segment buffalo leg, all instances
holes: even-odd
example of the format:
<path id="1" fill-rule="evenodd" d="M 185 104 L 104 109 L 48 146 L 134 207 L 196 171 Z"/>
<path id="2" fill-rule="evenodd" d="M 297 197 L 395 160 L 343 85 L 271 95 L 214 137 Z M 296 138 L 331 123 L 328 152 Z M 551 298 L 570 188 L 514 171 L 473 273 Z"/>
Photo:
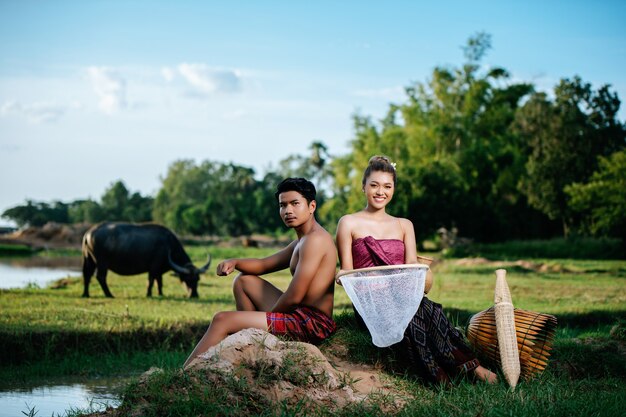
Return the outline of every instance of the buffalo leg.
<path id="1" fill-rule="evenodd" d="M 99 283 L 106 297 L 110 298 L 114 298 L 108 287 L 106 280 L 107 273 L 107 269 L 103 267 L 98 267 L 97 270 L 96 276 Z"/>
<path id="2" fill-rule="evenodd" d="M 162 279 L 162 275 L 157 275 L 156 278 L 157 283 L 158 291 L 159 296 L 163 296 L 162 287 L 163 283 Z"/>
<path id="3" fill-rule="evenodd" d="M 89 297 L 89 287 L 91 279 L 96 269 L 96 265 L 94 261 L 88 256 L 83 258 L 83 277 L 84 289 L 82 297 Z"/>
<path id="4" fill-rule="evenodd" d="M 155 277 L 151 274 L 149 274 L 148 279 L 147 293 L 146 296 L 148 297 L 152 297 L 152 291 L 154 283 Z"/>

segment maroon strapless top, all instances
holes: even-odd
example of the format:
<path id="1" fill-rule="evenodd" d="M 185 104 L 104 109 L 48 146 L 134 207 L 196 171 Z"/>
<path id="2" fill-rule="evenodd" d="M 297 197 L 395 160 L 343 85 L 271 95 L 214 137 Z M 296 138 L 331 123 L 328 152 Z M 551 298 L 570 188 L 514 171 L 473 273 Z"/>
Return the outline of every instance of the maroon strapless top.
<path id="1" fill-rule="evenodd" d="M 378 240 L 368 235 L 367 237 L 355 239 L 352 243 L 352 249 L 353 267 L 357 269 L 376 266 L 405 264 L 405 248 L 402 240 L 394 239 L 382 239 Z"/>

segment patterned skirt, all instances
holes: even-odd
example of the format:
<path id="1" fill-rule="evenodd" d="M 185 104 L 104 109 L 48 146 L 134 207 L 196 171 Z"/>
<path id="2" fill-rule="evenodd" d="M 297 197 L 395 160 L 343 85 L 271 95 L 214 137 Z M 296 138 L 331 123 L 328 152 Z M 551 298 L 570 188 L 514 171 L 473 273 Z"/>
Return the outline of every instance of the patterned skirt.
<path id="1" fill-rule="evenodd" d="M 449 383 L 453 377 L 463 372 L 468 372 L 478 367 L 480 364 L 472 350 L 465 342 L 462 335 L 450 322 L 444 313 L 441 304 L 435 303 L 424 296 L 418 310 L 405 331 L 403 340 L 391 347 L 399 361 L 403 363 L 410 372 L 432 383 Z"/>

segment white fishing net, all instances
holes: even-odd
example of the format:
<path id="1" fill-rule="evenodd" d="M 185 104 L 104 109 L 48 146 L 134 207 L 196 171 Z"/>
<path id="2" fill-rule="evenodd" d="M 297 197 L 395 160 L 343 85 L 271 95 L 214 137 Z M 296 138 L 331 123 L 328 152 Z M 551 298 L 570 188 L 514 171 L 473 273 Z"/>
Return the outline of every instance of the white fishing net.
<path id="1" fill-rule="evenodd" d="M 355 308 L 362 317 L 372 337 L 372 342 L 379 347 L 387 347 L 402 340 L 404 332 L 417 310 L 423 297 L 426 277 L 428 266 L 420 264 L 399 265 L 369 268 L 342 273 L 339 279 Z"/>

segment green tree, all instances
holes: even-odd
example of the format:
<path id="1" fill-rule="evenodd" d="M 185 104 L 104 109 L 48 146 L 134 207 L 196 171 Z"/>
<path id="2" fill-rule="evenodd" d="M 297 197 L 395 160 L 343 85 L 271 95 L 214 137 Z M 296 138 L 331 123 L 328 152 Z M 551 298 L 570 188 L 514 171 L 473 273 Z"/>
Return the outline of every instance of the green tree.
<path id="1" fill-rule="evenodd" d="M 25 205 L 16 206 L 6 210 L 2 214 L 3 217 L 13 220 L 19 227 L 30 226 L 42 226 L 49 222 L 64 223 L 69 223 L 69 217 L 68 211 L 69 205 L 59 201 L 55 201 L 51 204 L 44 202 L 36 202 L 32 200 L 27 200 Z"/>
<path id="2" fill-rule="evenodd" d="M 99 210 L 90 203 L 84 208 L 90 210 L 89 215 L 95 217 L 101 217 L 101 220 L 116 221 L 143 222 L 152 220 L 152 214 L 153 198 L 148 196 L 142 196 L 138 191 L 131 194 L 123 181 L 119 180 L 110 185 L 105 191 L 101 198 L 101 202 Z"/>
<path id="3" fill-rule="evenodd" d="M 77 200 L 72 203 L 69 209 L 69 215 L 71 223 L 97 223 L 106 220 L 106 216 L 99 203 L 91 199 L 86 200 Z"/>
<path id="4" fill-rule="evenodd" d="M 559 220 L 562 225 L 563 234 L 567 237 L 572 227 L 576 226 L 579 220 L 568 205 L 568 200 L 565 190 L 566 186 L 576 183 L 586 183 L 598 166 L 598 157 L 607 156 L 624 147 L 626 138 L 624 126 L 616 118 L 620 103 L 615 93 L 611 93 L 607 85 L 594 92 L 589 83 L 583 83 L 579 76 L 572 79 L 563 79 L 555 89 L 555 100 L 550 100 L 545 93 L 536 93 L 530 99 L 517 113 L 517 130 L 527 143 L 528 160 L 526 164 L 527 173 L 521 181 L 521 188 L 528 198 L 529 203 L 553 219 Z"/>
<path id="5" fill-rule="evenodd" d="M 599 169 L 592 174 L 590 180 L 586 183 L 574 183 L 565 187 L 565 192 L 570 199 L 569 204 L 571 209 L 582 215 L 585 220 L 584 224 L 592 234 L 619 237 L 626 240 L 626 151 L 622 150 L 614 153 L 609 157 L 599 157 Z"/>
<path id="6" fill-rule="evenodd" d="M 147 222 L 152 220 L 152 210 L 155 199 L 150 196 L 142 196 L 139 192 L 135 192 L 127 199 L 127 204 L 123 212 L 123 217 L 125 221 L 136 222 Z"/>
<path id="7" fill-rule="evenodd" d="M 266 231 L 265 219 L 259 217 L 256 203 L 259 197 L 258 190 L 262 185 L 255 178 L 255 173 L 253 169 L 230 163 L 226 164 L 206 160 L 197 166 L 192 160 L 180 160 L 170 165 L 167 175 L 162 179 L 162 186 L 158 193 L 154 203 L 154 218 L 179 232 L 193 234 L 240 235 Z"/>
<path id="8" fill-rule="evenodd" d="M 200 234 L 215 233 L 209 219 L 197 213 L 205 213 L 204 202 L 206 197 L 211 191 L 211 187 L 217 174 L 213 162 L 206 161 L 198 166 L 191 160 L 178 160 L 171 164 L 165 177 L 161 178 L 162 185 L 154 201 L 153 216 L 155 220 L 172 228 L 178 232 Z"/>
<path id="9" fill-rule="evenodd" d="M 129 192 L 123 181 L 119 180 L 110 185 L 105 191 L 101 198 L 101 207 L 107 220 L 114 221 L 121 221 L 125 220 L 124 211 L 128 204 L 129 196 Z"/>
<path id="10" fill-rule="evenodd" d="M 480 62 L 491 46 L 491 38 L 488 34 L 480 33 L 469 39 L 465 49 L 465 63 L 459 68 L 436 67 L 428 81 L 414 83 L 405 89 L 407 98 L 403 104 L 392 104 L 384 118 L 379 123 L 360 115 L 354 115 L 354 139 L 350 142 L 351 153 L 336 160 L 331 164 L 335 178 L 333 198 L 328 207 L 334 217 L 338 217 L 338 211 L 351 212 L 362 208 L 361 175 L 371 155 L 385 154 L 397 163 L 398 191 L 390 208 L 391 213 L 413 220 L 419 240 L 431 235 L 440 227 L 458 227 L 462 233 L 483 240 L 501 239 L 517 232 L 514 220 L 529 211 L 525 198 L 517 188 L 517 181 L 524 169 L 523 147 L 519 138 L 510 128 L 521 100 L 533 90 L 530 84 L 510 83 L 508 72 L 501 68 L 482 69 Z"/>

